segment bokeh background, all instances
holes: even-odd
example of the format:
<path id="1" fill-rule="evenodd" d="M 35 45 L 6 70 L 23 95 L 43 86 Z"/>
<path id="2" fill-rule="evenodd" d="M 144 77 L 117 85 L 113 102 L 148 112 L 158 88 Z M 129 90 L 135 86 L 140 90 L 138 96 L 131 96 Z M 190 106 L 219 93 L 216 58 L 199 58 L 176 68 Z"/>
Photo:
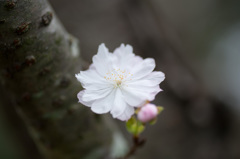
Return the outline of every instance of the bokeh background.
<path id="1" fill-rule="evenodd" d="M 135 159 L 240 159 L 240 87 L 239 83 L 240 77 L 240 1 L 233 0 L 114 0 L 50 0 L 56 14 L 65 27 L 67 31 L 79 39 L 81 54 L 87 64 L 91 63 L 91 58 L 97 51 L 98 45 L 104 42 L 111 52 L 122 43 L 133 45 L 135 53 L 144 57 L 153 57 L 156 61 L 156 70 L 162 70 L 166 75 L 166 79 L 161 85 L 164 91 L 158 94 L 154 103 L 158 105 L 164 106 L 165 110 L 159 117 L 156 125 L 146 129 L 142 136 L 147 138 L 147 143 L 136 154 Z M 0 159 L 25 159 L 25 154 L 21 150 L 21 143 L 25 141 L 16 137 L 16 126 L 11 124 L 6 118 L 7 113 L 0 112 Z M 124 124 L 117 121 L 120 126 Z"/>

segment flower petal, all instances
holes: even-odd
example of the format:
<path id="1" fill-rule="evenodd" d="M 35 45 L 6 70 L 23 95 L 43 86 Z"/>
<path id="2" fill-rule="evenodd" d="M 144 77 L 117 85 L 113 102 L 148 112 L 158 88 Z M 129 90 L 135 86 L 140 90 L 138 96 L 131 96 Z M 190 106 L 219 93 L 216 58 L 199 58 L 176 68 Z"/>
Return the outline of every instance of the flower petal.
<path id="1" fill-rule="evenodd" d="M 162 82 L 163 81 L 165 77 L 164 73 L 163 73 L 159 71 L 155 71 L 144 77 L 140 79 L 136 80 L 128 81 L 127 84 L 126 91 L 129 91 L 136 94 L 141 92 L 142 96 L 145 96 L 145 99 L 150 101 L 154 100 L 155 97 L 157 93 L 159 93 L 161 90 L 159 86 L 160 82 Z"/>
<path id="2" fill-rule="evenodd" d="M 94 83 L 98 84 L 102 84 L 106 83 L 105 79 L 99 75 L 95 69 L 91 69 L 84 71 L 80 71 L 80 73 L 75 75 L 76 77 L 81 83 L 84 88 L 88 86 L 90 84 Z"/>
<path id="3" fill-rule="evenodd" d="M 107 96 L 111 93 L 112 89 L 113 88 L 104 88 L 106 89 L 92 90 L 86 89 L 82 97 L 82 100 L 85 102 L 93 101 L 99 99 L 103 98 Z"/>
<path id="4" fill-rule="evenodd" d="M 120 44 L 122 45 L 118 48 L 114 50 L 113 54 L 116 55 L 118 63 L 119 68 L 123 69 L 121 70 L 126 69 L 127 66 L 130 66 L 127 64 L 131 63 L 131 62 L 135 55 L 133 54 L 133 50 L 132 46 L 128 45 L 125 46 L 124 44 Z"/>
<path id="5" fill-rule="evenodd" d="M 122 45 L 118 48 L 114 50 L 113 54 L 116 55 L 117 59 L 116 63 L 117 63 L 118 68 L 116 69 L 120 68 L 121 70 L 125 70 L 132 73 L 132 69 L 139 65 L 139 63 L 143 62 L 143 60 L 140 56 L 136 56 L 133 52 L 133 49 L 131 45 L 127 45 L 121 44 Z"/>
<path id="6" fill-rule="evenodd" d="M 153 84 L 158 84 L 156 83 L 160 84 L 165 78 L 165 74 L 163 72 L 159 71 L 155 71 L 153 72 L 147 76 L 146 77 L 145 79 L 148 80 L 152 81 Z"/>
<path id="7" fill-rule="evenodd" d="M 99 47 L 97 55 L 94 55 L 92 59 L 93 61 L 93 63 L 98 73 L 102 75 L 102 76 L 106 75 L 107 72 L 113 69 L 115 61 L 117 60 L 116 56 L 110 53 L 109 52 L 107 48 L 106 49 L 105 44 L 101 44 Z"/>
<path id="8" fill-rule="evenodd" d="M 133 54 L 133 50 L 132 46 L 127 44 L 126 46 L 123 44 L 121 44 L 120 47 L 119 47 L 114 50 L 114 54 L 117 54 L 118 57 L 126 56 L 130 54 L 135 55 Z"/>
<path id="9" fill-rule="evenodd" d="M 113 102 L 115 95 L 115 90 L 113 90 L 109 95 L 104 98 L 102 98 L 98 100 L 95 101 L 92 105 L 91 110 L 96 113 L 99 114 L 101 114 L 109 112 L 111 110 Z"/>
<path id="10" fill-rule="evenodd" d="M 143 77 L 148 75 L 149 74 L 154 70 L 155 66 L 155 60 L 152 58 L 147 58 L 137 64 L 131 71 L 131 72 L 133 75 L 133 77 L 131 78 L 135 79 L 139 79 Z"/>
<path id="11" fill-rule="evenodd" d="M 90 107 L 92 105 L 93 101 L 87 102 L 83 101 L 82 99 L 83 93 L 84 95 L 85 90 L 81 91 L 77 94 L 77 96 L 78 98 L 80 103 L 81 103 L 86 106 Z"/>
<path id="12" fill-rule="evenodd" d="M 129 87 L 125 87 L 122 91 L 125 101 L 131 106 L 138 107 L 143 105 L 147 99 L 146 93 L 137 90 Z"/>
<path id="13" fill-rule="evenodd" d="M 128 93 L 132 94 L 132 98 L 133 97 L 137 98 L 135 100 L 142 100 L 146 101 L 147 100 L 151 101 L 154 100 L 156 95 L 161 91 L 162 91 L 159 86 L 158 84 L 153 86 L 152 87 L 150 83 L 148 82 L 150 81 L 134 81 L 136 82 L 129 83 L 127 88 L 126 86 L 125 89 Z M 126 102 L 130 102 L 131 101 L 129 100 Z M 130 103 L 128 104 L 132 105 Z M 140 101 L 138 102 L 141 103 Z"/>
<path id="14" fill-rule="evenodd" d="M 157 117 L 158 113 L 158 107 L 157 109 L 156 105 L 149 103 L 147 104 L 142 107 L 141 108 L 137 115 L 138 119 L 142 122 L 145 123 L 150 121 Z"/>
<path id="15" fill-rule="evenodd" d="M 110 113 L 112 114 L 113 118 L 115 118 L 120 115 L 122 114 L 125 109 L 125 108 L 127 105 L 125 101 L 124 100 L 121 90 L 118 88 L 116 91 L 115 97 L 111 112 Z"/>
<path id="16" fill-rule="evenodd" d="M 127 105 L 124 111 L 121 115 L 117 116 L 116 118 L 120 120 L 125 121 L 129 120 L 134 113 L 134 108 L 128 105 L 128 107 Z"/>
<path id="17" fill-rule="evenodd" d="M 146 76 L 140 79 L 136 80 L 128 81 L 128 84 L 135 83 L 140 86 L 155 86 L 160 84 L 165 78 L 165 77 L 164 73 L 163 73 L 159 71 L 155 71 Z"/>

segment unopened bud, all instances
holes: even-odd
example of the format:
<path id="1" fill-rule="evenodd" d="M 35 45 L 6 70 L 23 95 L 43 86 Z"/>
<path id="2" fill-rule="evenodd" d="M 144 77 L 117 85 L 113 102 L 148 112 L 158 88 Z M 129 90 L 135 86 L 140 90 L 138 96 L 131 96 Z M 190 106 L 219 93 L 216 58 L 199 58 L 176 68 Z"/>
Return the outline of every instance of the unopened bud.
<path id="1" fill-rule="evenodd" d="M 144 105 L 140 110 L 137 115 L 138 119 L 142 122 L 145 123 L 150 121 L 154 119 L 155 119 L 158 114 L 158 110 L 156 106 L 153 104 L 147 103 L 149 104 Z"/>

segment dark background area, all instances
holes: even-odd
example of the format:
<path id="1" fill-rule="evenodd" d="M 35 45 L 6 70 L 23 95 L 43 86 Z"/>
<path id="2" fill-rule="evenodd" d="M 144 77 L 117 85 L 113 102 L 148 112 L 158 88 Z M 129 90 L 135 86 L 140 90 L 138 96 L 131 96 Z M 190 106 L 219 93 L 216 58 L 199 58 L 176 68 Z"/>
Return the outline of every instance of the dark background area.
<path id="1" fill-rule="evenodd" d="M 156 70 L 163 71 L 166 75 L 166 79 L 161 85 L 164 91 L 157 95 L 154 104 L 164 106 L 165 110 L 159 117 L 157 124 L 147 128 L 143 135 L 147 140 L 145 146 L 138 151 L 135 158 L 142 159 L 240 159 L 240 122 L 239 118 L 240 110 L 240 88 L 239 84 L 240 78 L 240 1 L 231 0 L 227 1 L 223 0 L 116 0 L 103 0 L 99 1 L 89 0 L 49 0 L 67 31 L 79 39 L 81 55 L 87 62 L 91 64 L 91 58 L 97 51 L 98 45 L 104 42 L 111 52 L 122 43 L 132 45 L 136 54 L 145 57 L 153 57 L 156 61 Z M 15 138 L 14 126 L 10 125 L 4 116 L 8 115 L 0 112 L 0 158 L 24 158 L 21 149 L 21 142 Z M 122 126 L 122 122 L 117 122 Z"/>

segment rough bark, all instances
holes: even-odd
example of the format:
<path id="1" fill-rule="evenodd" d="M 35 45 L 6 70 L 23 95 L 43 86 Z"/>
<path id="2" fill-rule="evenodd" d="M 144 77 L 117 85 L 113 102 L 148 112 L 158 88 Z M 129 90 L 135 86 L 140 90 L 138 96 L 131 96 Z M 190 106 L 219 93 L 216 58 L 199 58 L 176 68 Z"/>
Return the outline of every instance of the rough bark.
<path id="1" fill-rule="evenodd" d="M 52 9 L 46 0 L 0 0 L 0 78 L 1 90 L 0 94 L 1 104 L 7 109 L 15 109 L 26 125 L 26 127 L 38 149 L 44 158 L 68 159 L 91 158 L 105 158 L 109 152 L 109 149 L 111 144 L 113 131 L 110 129 L 111 121 L 107 121 L 101 117 L 93 114 L 89 110 L 77 103 L 76 95 L 81 88 L 80 82 L 79 84 L 73 74 L 78 73 L 82 66 L 82 62 L 79 57 L 79 52 L 76 39 L 66 32 L 58 20 Z"/>

